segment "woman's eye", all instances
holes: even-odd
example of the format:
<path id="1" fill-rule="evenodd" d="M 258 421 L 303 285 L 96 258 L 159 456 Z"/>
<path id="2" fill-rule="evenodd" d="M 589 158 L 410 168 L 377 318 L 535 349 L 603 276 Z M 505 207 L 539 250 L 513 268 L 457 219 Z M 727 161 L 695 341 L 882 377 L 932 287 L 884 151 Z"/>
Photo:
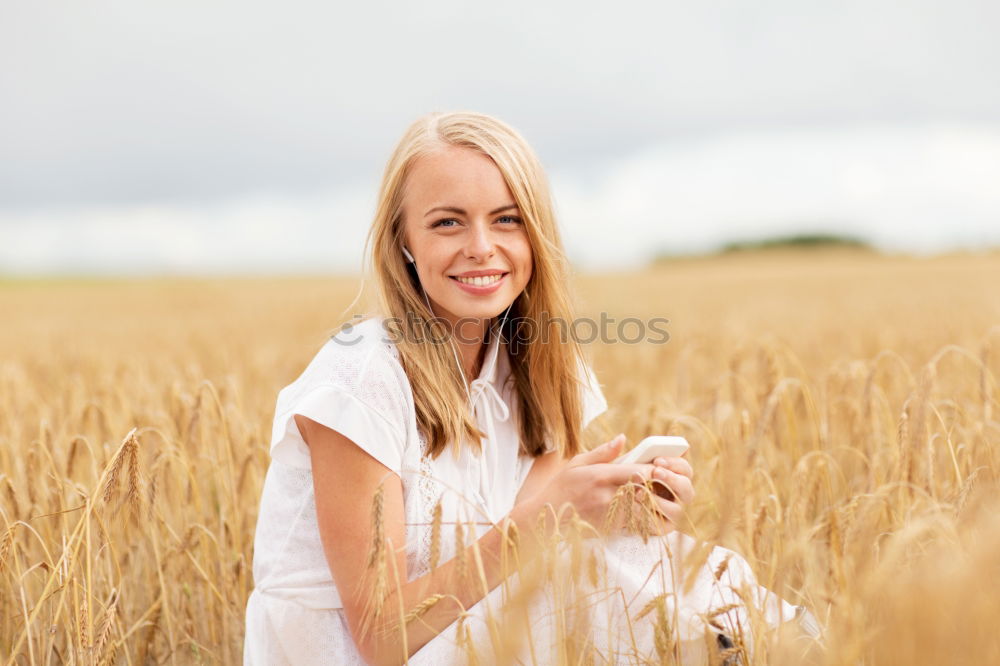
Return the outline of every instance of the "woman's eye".
<path id="1" fill-rule="evenodd" d="M 443 219 L 436 222 L 432 225 L 432 229 L 437 227 L 442 226 L 449 228 L 453 226 L 446 223 L 453 223 L 457 224 L 457 220 L 451 219 Z"/>
<path id="2" fill-rule="evenodd" d="M 514 216 L 501 216 L 497 221 L 505 221 L 508 223 L 512 223 L 516 224 L 521 222 L 521 218 Z"/>

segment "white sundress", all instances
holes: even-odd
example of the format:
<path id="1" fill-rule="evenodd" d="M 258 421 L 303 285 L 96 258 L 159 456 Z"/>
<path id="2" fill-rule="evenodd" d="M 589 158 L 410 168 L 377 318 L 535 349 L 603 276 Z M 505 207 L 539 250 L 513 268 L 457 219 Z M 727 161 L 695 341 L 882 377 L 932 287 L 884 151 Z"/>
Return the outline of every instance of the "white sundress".
<path id="1" fill-rule="evenodd" d="M 427 442 L 417 427 L 411 386 L 380 317 L 373 317 L 329 339 L 296 380 L 279 392 L 272 431 L 271 461 L 264 483 L 254 542 L 253 575 L 255 586 L 247 602 L 244 665 L 364 664 L 349 632 L 339 596 L 320 542 L 308 448 L 292 418 L 298 413 L 342 433 L 401 478 L 405 513 L 407 579 L 414 580 L 429 571 L 432 511 L 440 500 L 444 524 L 474 521 L 478 528 L 467 532 L 465 547 L 479 538 L 510 511 L 535 459 L 519 452 L 518 411 L 506 348 L 493 336 L 479 376 L 470 386 L 477 423 L 486 434 L 482 455 L 466 446 L 457 457 L 448 449 L 433 460 L 423 455 Z M 630 622 L 650 600 L 671 589 L 677 594 L 669 600 L 680 637 L 691 634 L 692 663 L 699 663 L 704 648 L 702 614 L 728 605 L 734 608 L 714 619 L 735 634 L 747 620 L 734 589 L 747 584 L 755 604 L 773 625 L 797 617 L 811 620 L 811 616 L 758 586 L 746 561 L 731 551 L 716 546 L 686 593 L 676 579 L 680 554 L 697 546 L 691 538 L 676 531 L 666 537 L 623 536 L 587 542 L 598 551 L 607 582 L 622 592 L 606 596 L 591 609 L 594 649 L 610 663 L 637 663 L 656 656 L 655 613 L 648 613 L 645 622 Z M 464 625 L 481 661 L 490 663 L 489 617 L 496 617 L 517 581 L 517 572 L 468 611 Z M 558 622 L 547 612 L 546 596 L 540 595 L 531 603 L 530 640 L 521 651 L 521 663 L 554 663 Z M 467 662 L 455 622 L 410 657 L 410 664 L 458 664 Z M 589 367 L 582 366 L 584 426 L 608 408 L 600 387 Z M 440 563 L 455 555 L 454 530 L 442 530 Z M 728 558 L 722 580 L 713 575 Z"/>

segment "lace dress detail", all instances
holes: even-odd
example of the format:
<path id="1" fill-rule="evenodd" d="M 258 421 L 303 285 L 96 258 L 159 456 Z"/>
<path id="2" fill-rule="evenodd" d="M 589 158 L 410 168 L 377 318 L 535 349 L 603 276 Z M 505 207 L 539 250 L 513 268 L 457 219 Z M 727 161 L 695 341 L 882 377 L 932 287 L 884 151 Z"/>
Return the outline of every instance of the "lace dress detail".
<path id="1" fill-rule="evenodd" d="M 405 507 L 407 543 L 413 546 L 407 549 L 407 564 L 408 580 L 415 580 L 430 571 L 430 554 L 432 542 L 432 527 L 434 508 L 443 497 L 444 489 L 438 480 L 431 459 L 425 455 L 427 448 L 427 440 L 423 430 L 416 429 L 417 443 L 416 450 L 420 452 L 418 465 L 413 481 L 417 491 L 409 493 L 409 501 Z M 399 358 L 398 349 L 390 343 L 385 345 L 385 351 L 398 362 Z M 454 553 L 454 547 L 450 546 L 448 550 Z"/>
<path id="2" fill-rule="evenodd" d="M 434 478 L 434 472 L 429 459 L 425 456 L 421 456 L 419 472 L 417 478 L 419 510 L 414 512 L 415 520 L 412 525 L 416 540 L 419 545 L 412 553 L 412 561 L 408 561 L 408 569 L 411 573 L 411 580 L 421 577 L 430 570 L 430 554 L 432 542 L 432 531 L 431 526 L 434 508 L 442 498 L 443 490 Z M 420 437 L 421 451 L 426 449 L 426 437 L 421 433 Z"/>

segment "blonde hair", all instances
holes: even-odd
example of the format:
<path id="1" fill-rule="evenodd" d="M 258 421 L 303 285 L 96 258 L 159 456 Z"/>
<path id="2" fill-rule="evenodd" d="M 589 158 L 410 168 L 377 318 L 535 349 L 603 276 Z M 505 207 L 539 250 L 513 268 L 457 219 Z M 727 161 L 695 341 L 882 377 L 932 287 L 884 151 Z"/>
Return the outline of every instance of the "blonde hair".
<path id="1" fill-rule="evenodd" d="M 518 206 L 533 255 L 533 271 L 526 287 L 513 303 L 502 331 L 501 344 L 507 344 L 511 371 L 519 406 L 521 451 L 530 456 L 540 456 L 549 444 L 568 457 L 581 451 L 582 402 L 580 368 L 584 367 L 580 345 L 571 337 L 562 345 L 558 333 L 551 342 L 510 346 L 507 342 L 528 334 L 522 328 L 548 318 L 572 323 L 568 265 L 552 208 L 547 178 L 531 147 L 513 128 L 488 115 L 471 112 L 430 113 L 416 120 L 401 137 L 384 170 L 375 214 L 366 245 L 382 314 L 398 325 L 396 344 L 402 364 L 412 385 L 418 425 L 427 438 L 427 454 L 436 458 L 449 442 L 461 442 L 464 434 L 477 447 L 483 437 L 468 406 L 464 382 L 449 344 L 421 343 L 435 315 L 427 308 L 416 273 L 405 260 L 401 247 L 404 243 L 402 210 L 405 182 L 416 159 L 445 145 L 468 147 L 489 156 L 499 169 Z"/>

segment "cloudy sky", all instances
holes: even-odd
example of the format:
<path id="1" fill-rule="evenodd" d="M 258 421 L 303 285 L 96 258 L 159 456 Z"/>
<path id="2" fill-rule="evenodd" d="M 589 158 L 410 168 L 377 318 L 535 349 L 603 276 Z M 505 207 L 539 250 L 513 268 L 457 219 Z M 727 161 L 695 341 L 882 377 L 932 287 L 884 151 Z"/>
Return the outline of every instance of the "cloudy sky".
<path id="1" fill-rule="evenodd" d="M 582 269 L 634 267 L 656 254 L 711 250 L 721 243 L 782 233 L 820 231 L 859 235 L 888 250 L 922 252 L 1000 245 L 1000 39 L 1000 3 L 971 1 L 757 2 L 387 2 L 24 2 L 0 0 L 0 274 L 273 273 L 357 270 L 382 165 L 407 123 L 428 110 L 473 109 L 497 115 L 525 134 L 548 169 L 569 254 Z"/>

